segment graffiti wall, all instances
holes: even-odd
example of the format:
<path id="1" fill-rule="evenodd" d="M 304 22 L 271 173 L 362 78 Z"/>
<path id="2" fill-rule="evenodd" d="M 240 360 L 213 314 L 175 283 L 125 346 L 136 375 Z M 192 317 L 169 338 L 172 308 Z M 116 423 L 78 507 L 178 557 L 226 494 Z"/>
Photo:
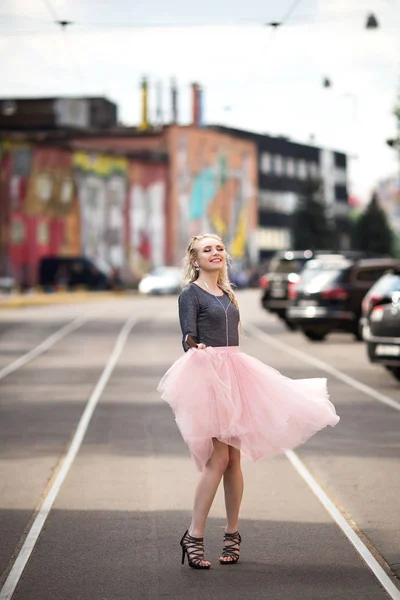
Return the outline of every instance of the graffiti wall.
<path id="1" fill-rule="evenodd" d="M 235 261 L 244 265 L 254 264 L 257 260 L 257 243 L 256 236 L 257 214 L 256 198 L 257 182 L 257 152 L 254 143 L 236 139 L 224 134 L 192 127 L 173 127 L 168 131 L 171 162 L 171 199 L 172 207 L 169 226 L 169 242 L 172 248 L 172 260 L 177 263 L 183 255 L 190 236 L 206 232 L 214 232 L 222 237 Z"/>
<path id="2" fill-rule="evenodd" d="M 81 252 L 86 256 L 110 267 L 121 269 L 126 266 L 125 238 L 125 211 L 128 181 L 128 162 L 126 158 L 83 152 L 76 152 L 73 156 L 73 165 L 78 192 L 80 215 L 80 232 Z"/>
<path id="3" fill-rule="evenodd" d="M 132 160 L 130 167 L 130 187 L 128 211 L 128 231 L 129 265 L 132 273 L 143 274 L 156 267 L 166 265 L 166 240 L 165 236 L 166 224 L 167 178 L 167 168 L 166 164 L 147 163 L 139 160 Z"/>
<path id="4" fill-rule="evenodd" d="M 72 174 L 70 154 L 62 149 L 47 147 L 32 147 L 27 144 L 4 144 L 1 158 L 2 206 L 5 228 L 2 234 L 1 272 L 15 278 L 17 284 L 24 286 L 36 285 L 38 265 L 41 257 L 47 254 L 59 254 L 77 251 L 77 246 L 72 236 L 73 222 L 78 219 Z"/>

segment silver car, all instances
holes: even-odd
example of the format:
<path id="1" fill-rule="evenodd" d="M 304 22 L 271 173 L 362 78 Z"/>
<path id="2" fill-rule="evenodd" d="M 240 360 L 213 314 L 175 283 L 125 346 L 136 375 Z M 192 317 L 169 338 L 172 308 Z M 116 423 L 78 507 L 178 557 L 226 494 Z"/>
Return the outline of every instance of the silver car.
<path id="1" fill-rule="evenodd" d="M 139 284 L 139 292 L 143 294 L 172 294 L 179 293 L 182 288 L 182 278 L 183 274 L 181 269 L 177 267 L 157 267 L 148 274 L 143 277 Z"/>

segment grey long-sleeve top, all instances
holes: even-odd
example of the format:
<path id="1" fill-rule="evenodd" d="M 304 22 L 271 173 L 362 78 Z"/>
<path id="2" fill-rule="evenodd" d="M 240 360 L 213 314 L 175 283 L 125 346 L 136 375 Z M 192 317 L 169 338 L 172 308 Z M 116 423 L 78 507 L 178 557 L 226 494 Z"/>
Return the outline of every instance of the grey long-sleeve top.
<path id="1" fill-rule="evenodd" d="M 214 295 L 204 290 L 194 283 L 191 283 L 182 290 L 178 300 L 179 310 L 179 318 L 183 337 L 182 343 L 185 353 L 189 348 L 185 341 L 186 334 L 190 336 L 198 343 L 202 343 L 208 346 L 218 347 L 227 345 L 227 330 L 228 332 L 228 346 L 239 346 L 239 340 L 238 328 L 239 322 L 239 310 L 232 304 L 229 305 L 229 297 L 225 293 L 217 299 Z M 229 306 L 227 313 L 227 322 L 228 328 L 226 328 L 225 310 Z"/>

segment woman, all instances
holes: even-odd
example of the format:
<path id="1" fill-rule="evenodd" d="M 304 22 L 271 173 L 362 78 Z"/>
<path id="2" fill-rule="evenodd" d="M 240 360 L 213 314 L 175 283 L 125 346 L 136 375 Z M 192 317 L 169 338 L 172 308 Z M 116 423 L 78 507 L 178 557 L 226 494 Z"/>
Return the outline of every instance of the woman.
<path id="1" fill-rule="evenodd" d="M 227 521 L 224 536 L 224 547 L 219 560 L 222 565 L 232 565 L 238 561 L 241 538 L 238 529 L 239 512 L 243 491 L 243 480 L 240 461 L 242 453 L 254 460 L 274 456 L 299 445 L 325 426 L 335 426 L 339 420 L 334 407 L 328 398 L 325 379 L 291 380 L 260 361 L 239 351 L 239 312 L 237 300 L 229 282 L 227 272 L 228 255 L 221 239 L 217 235 L 206 234 L 191 239 L 184 261 L 186 286 L 179 297 L 179 315 L 185 354 L 174 363 L 161 380 L 158 389 L 174 411 L 177 424 L 201 473 L 195 495 L 191 524 L 181 539 L 182 564 L 187 553 L 189 565 L 197 569 L 210 569 L 211 563 L 204 558 L 204 531 L 206 520 L 220 482 L 223 477 Z"/>

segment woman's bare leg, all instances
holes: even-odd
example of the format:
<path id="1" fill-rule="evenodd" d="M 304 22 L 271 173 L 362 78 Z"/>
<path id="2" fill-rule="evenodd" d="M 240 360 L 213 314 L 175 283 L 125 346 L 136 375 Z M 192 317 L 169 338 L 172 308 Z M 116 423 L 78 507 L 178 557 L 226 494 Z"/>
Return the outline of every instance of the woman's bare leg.
<path id="1" fill-rule="evenodd" d="M 241 467 L 241 456 L 240 451 L 229 445 L 229 461 L 224 474 L 224 482 L 225 502 L 227 518 L 227 524 L 225 530 L 228 533 L 233 533 L 238 531 L 238 526 L 239 514 L 243 493 L 243 477 Z M 221 558 L 223 560 L 231 562 L 232 558 L 227 557 Z"/>
<path id="2" fill-rule="evenodd" d="M 194 537 L 203 537 L 206 520 L 220 482 L 229 462 L 229 449 L 227 445 L 213 438 L 214 450 L 203 472 L 202 472 L 196 489 L 194 503 L 192 520 L 188 533 Z"/>

